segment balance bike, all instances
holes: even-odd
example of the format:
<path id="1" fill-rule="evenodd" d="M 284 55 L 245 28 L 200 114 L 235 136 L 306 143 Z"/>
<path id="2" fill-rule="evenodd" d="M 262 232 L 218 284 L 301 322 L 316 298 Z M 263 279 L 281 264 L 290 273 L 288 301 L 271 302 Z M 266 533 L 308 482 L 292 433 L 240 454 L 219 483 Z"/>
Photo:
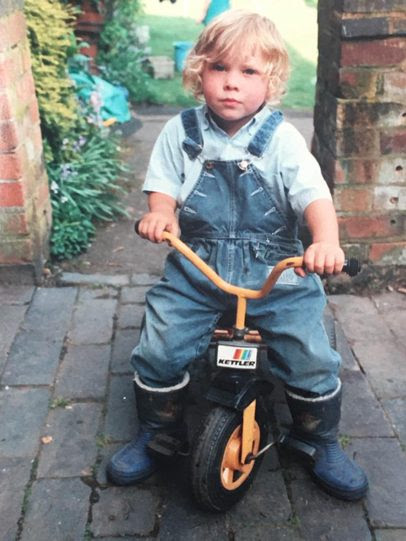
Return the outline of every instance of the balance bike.
<path id="1" fill-rule="evenodd" d="M 197 504 L 204 509 L 217 512 L 224 512 L 241 500 L 251 485 L 259 468 L 265 452 L 279 441 L 268 442 L 268 416 L 263 400 L 264 395 L 269 395 L 273 388 L 272 383 L 265 378 L 266 367 L 270 362 L 267 345 L 263 341 L 258 331 L 248 329 L 245 322 L 247 300 L 264 298 L 270 292 L 284 270 L 303 266 L 303 257 L 289 257 L 279 262 L 272 270 L 260 290 L 253 290 L 235 286 L 225 281 L 184 243 L 170 232 L 163 232 L 163 239 L 180 252 L 220 289 L 237 297 L 235 324 L 228 328 L 218 328 L 214 333 L 208 352 L 208 361 L 215 372 L 206 397 L 213 405 L 195 435 L 190 452 L 190 476 L 192 491 Z M 153 452 L 167 456 L 175 454 L 181 445 L 168 436 L 160 435 L 149 445 Z M 359 262 L 351 258 L 342 270 L 353 276 L 359 272 Z M 306 449 L 301 448 L 296 450 L 306 453 Z M 296 442 L 289 442 L 294 447 Z"/>

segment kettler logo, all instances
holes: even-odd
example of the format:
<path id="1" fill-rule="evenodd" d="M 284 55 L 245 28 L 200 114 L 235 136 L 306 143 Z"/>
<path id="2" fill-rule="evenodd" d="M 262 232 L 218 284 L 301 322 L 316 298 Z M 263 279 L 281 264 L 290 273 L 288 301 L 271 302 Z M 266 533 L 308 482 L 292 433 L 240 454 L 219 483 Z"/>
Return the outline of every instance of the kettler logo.
<path id="1" fill-rule="evenodd" d="M 257 348 L 240 348 L 232 346 L 223 345 L 219 344 L 217 352 L 217 365 L 222 367 L 244 369 L 255 369 L 257 362 Z"/>

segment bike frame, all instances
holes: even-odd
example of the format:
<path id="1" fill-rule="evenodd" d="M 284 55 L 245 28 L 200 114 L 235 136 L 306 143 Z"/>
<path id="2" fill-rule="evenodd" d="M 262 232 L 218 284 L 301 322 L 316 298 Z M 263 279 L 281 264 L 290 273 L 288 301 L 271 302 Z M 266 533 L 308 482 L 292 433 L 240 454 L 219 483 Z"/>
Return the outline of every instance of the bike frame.
<path id="1" fill-rule="evenodd" d="M 247 299 L 259 299 L 265 297 L 270 292 L 280 276 L 286 269 L 303 267 L 303 258 L 299 256 L 287 258 L 276 264 L 260 289 L 256 290 L 239 287 L 225 281 L 181 240 L 171 233 L 164 231 L 161 237 L 171 246 L 177 250 L 183 255 L 209 279 L 218 287 L 225 292 L 237 296 L 237 308 L 234 328 L 237 337 L 243 339 L 246 331 L 245 323 L 247 303 Z M 252 452 L 254 437 L 256 405 L 256 399 L 253 399 L 243 410 L 242 435 L 241 451 L 238 464 L 235 464 L 235 468 L 244 471 L 249 463 L 253 459 Z"/>

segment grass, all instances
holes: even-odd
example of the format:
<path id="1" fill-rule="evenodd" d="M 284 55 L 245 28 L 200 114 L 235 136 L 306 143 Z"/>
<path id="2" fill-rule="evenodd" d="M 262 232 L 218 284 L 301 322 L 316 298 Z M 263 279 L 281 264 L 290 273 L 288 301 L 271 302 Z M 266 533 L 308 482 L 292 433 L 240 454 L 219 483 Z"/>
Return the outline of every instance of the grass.
<path id="1" fill-rule="evenodd" d="M 151 15 L 145 15 L 140 18 L 140 24 L 148 25 L 150 30 L 150 39 L 149 46 L 151 50 L 150 55 L 174 57 L 174 41 L 189 41 L 194 42 L 203 28 L 191 19 L 180 17 L 166 17 Z M 292 69 L 287 91 L 281 106 L 287 108 L 312 109 L 314 102 L 314 98 L 316 74 L 316 64 L 305 59 L 301 55 L 292 45 L 288 45 Z M 181 74 L 175 71 L 175 78 L 168 80 L 151 80 L 149 85 L 158 103 L 188 107 L 196 104 L 195 99 L 183 90 Z"/>

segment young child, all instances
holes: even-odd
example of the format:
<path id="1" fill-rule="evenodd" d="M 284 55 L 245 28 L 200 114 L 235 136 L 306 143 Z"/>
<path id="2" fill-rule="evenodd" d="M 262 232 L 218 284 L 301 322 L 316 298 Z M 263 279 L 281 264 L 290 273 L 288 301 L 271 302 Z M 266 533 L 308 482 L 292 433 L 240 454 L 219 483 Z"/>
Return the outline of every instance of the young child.
<path id="1" fill-rule="evenodd" d="M 302 254 L 303 248 L 297 236 L 298 223 L 306 221 L 313 241 L 303 254 L 306 270 L 282 276 L 269 296 L 248 303 L 247 317 L 272 350 L 271 372 L 285 383 L 286 396 L 293 420 L 290 437 L 312 446 L 316 452 L 314 461 L 309 467 L 314 478 L 326 490 L 339 498 L 354 500 L 365 495 L 368 484 L 364 472 L 344 454 L 337 441 L 340 412 L 341 384 L 339 379 L 340 357 L 330 346 L 322 322 L 325 297 L 318 274 L 341 272 L 344 256 L 339 244 L 337 221 L 330 194 L 317 163 L 307 149 L 303 138 L 292 125 L 284 121 L 281 113 L 267 107 L 278 102 L 288 76 L 288 56 L 280 36 L 271 20 L 254 13 L 232 10 L 219 15 L 205 28 L 188 58 L 184 72 L 184 84 L 198 98 L 204 98 L 204 105 L 185 111 L 168 122 L 155 144 L 144 186 L 150 209 L 138 225 L 141 236 L 153 242 L 161 242 L 164 229 L 178 235 L 225 280 L 237 285 L 255 289 L 264 281 L 271 267 L 285 257 Z M 181 255 L 174 250 L 167 259 L 163 278 L 147 293 L 145 318 L 139 342 L 131 355 L 136 377 L 134 381 L 140 427 L 137 437 L 112 457 L 108 466 L 108 475 L 113 482 L 124 486 L 148 477 L 158 467 L 155 459 L 149 455 L 147 445 L 157 432 L 178 433 L 183 431 L 183 410 L 189 377 L 187 369 L 190 362 L 204 355 L 221 314 L 234 306 L 235 300 L 212 284 Z"/>

